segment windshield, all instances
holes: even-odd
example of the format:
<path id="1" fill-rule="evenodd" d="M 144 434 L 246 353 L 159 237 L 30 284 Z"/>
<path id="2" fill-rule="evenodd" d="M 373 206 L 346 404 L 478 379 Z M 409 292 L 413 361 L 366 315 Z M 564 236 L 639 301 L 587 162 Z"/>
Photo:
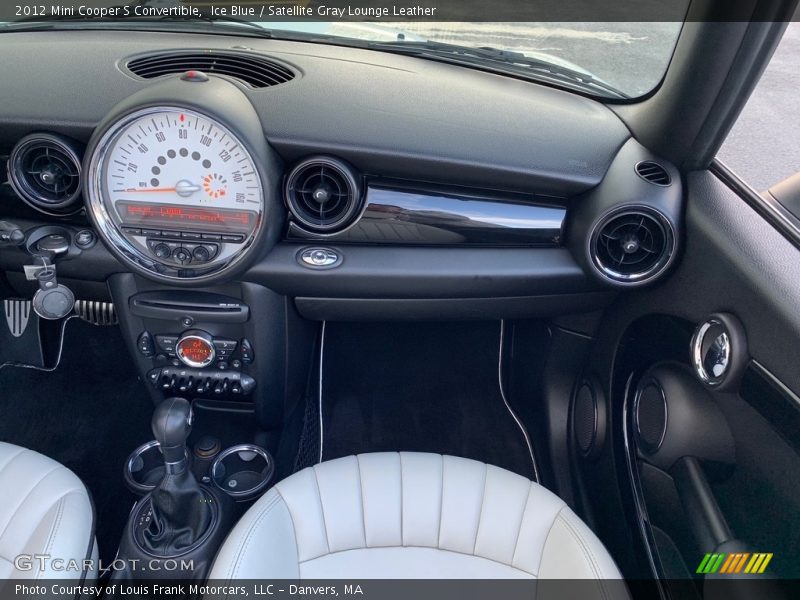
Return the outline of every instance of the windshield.
<path id="1" fill-rule="evenodd" d="M 673 21 L 661 22 L 440 22 L 407 20 L 390 22 L 325 21 L 245 20 L 218 13 L 198 18 L 191 16 L 142 18 L 133 13 L 125 18 L 97 18 L 92 14 L 75 13 L 70 15 L 24 15 L 7 24 L 11 30 L 27 27 L 135 27 L 153 29 L 173 29 L 207 31 L 296 39 L 308 39 L 318 42 L 360 46 L 382 51 L 411 53 L 422 58 L 440 60 L 546 82 L 599 97 L 619 99 L 633 99 L 646 95 L 659 84 L 669 63 L 682 23 Z M 148 8 L 161 4 L 164 0 L 142 2 Z"/>
<path id="2" fill-rule="evenodd" d="M 383 24 L 348 22 L 318 23 L 261 23 L 266 27 L 277 30 L 307 31 L 362 40 L 409 42 L 428 40 L 473 48 L 490 47 L 517 52 L 578 71 L 587 73 L 617 89 L 626 97 L 633 98 L 645 95 L 658 85 L 666 70 L 682 26 L 682 22 L 506 22 L 432 22 L 406 21 L 401 23 Z M 599 91 L 598 95 L 612 96 Z"/>

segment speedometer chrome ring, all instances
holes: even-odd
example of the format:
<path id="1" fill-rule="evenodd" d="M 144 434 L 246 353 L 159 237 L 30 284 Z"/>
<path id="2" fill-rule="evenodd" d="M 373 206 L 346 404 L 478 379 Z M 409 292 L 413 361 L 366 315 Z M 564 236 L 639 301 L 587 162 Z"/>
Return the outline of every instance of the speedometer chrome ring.
<path id="1" fill-rule="evenodd" d="M 101 234 L 117 253 L 137 268 L 160 280 L 182 281 L 207 280 L 231 270 L 248 254 L 262 233 L 265 210 L 265 191 L 260 169 L 244 139 L 210 113 L 177 105 L 154 105 L 127 112 L 111 123 L 98 140 L 88 160 L 86 193 L 88 210 Z"/>

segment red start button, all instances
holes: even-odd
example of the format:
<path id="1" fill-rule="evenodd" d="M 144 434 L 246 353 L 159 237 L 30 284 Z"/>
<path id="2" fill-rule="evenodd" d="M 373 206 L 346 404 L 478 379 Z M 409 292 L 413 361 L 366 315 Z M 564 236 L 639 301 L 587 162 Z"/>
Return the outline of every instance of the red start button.
<path id="1" fill-rule="evenodd" d="M 181 361 L 191 367 L 204 367 L 208 365 L 213 361 L 215 352 L 213 343 L 203 337 L 195 335 L 186 335 L 179 340 L 176 346 L 176 352 Z"/>

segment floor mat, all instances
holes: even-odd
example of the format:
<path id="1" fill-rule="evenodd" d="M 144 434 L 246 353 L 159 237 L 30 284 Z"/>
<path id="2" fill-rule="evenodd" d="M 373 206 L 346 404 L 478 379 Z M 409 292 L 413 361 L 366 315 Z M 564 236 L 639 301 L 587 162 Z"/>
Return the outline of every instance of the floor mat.
<path id="1" fill-rule="evenodd" d="M 15 367 L 0 368 L 0 440 L 27 447 L 57 460 L 75 472 L 84 482 L 92 495 L 95 506 L 98 543 L 103 560 L 109 562 L 114 557 L 124 524 L 136 497 L 125 488 L 122 472 L 125 459 L 134 448 L 151 439 L 150 422 L 153 405 L 137 373 L 117 327 L 98 327 L 73 318 L 66 326 L 62 359 L 58 368 L 51 372 Z"/>
<path id="2" fill-rule="evenodd" d="M 324 345 L 322 422 L 323 430 L 323 459 L 327 460 L 356 453 L 397 450 L 441 453 L 475 459 L 533 478 L 534 474 L 525 438 L 503 402 L 498 383 L 499 322 L 462 324 L 416 323 L 371 324 L 327 323 Z"/>

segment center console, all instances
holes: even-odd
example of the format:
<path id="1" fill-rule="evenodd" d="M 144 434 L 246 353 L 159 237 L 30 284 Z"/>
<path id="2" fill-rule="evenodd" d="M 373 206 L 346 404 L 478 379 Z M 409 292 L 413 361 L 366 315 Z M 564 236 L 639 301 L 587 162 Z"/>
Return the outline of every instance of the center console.
<path id="1" fill-rule="evenodd" d="M 173 397 L 166 400 L 156 407 L 152 418 L 153 442 L 137 450 L 126 465 L 126 481 L 134 481 L 135 473 L 140 476 L 143 465 L 148 467 L 148 472 L 136 482 L 135 490 L 148 490 L 145 496 L 134 506 L 124 531 L 117 555 L 127 567 L 113 572 L 112 581 L 158 576 L 161 570 L 159 562 L 181 558 L 181 564 L 191 564 L 191 567 L 170 573 L 173 578 L 203 580 L 207 574 L 217 550 L 238 516 L 233 500 L 220 488 L 203 483 L 195 474 L 187 442 L 191 431 L 193 414 L 192 405 L 185 398 Z M 149 572 L 138 572 L 128 565 L 148 565 Z M 158 447 L 160 459 L 148 450 Z M 142 457 L 148 458 L 150 464 L 136 463 Z"/>
<path id="2" fill-rule="evenodd" d="M 140 375 L 156 406 L 166 398 L 175 396 L 253 411 L 261 430 L 280 431 L 285 415 L 303 394 L 315 332 L 314 327 L 297 316 L 291 300 L 257 284 L 239 282 L 198 289 L 178 289 L 151 281 L 130 273 L 119 273 L 109 278 L 109 287 L 122 331 Z"/>

